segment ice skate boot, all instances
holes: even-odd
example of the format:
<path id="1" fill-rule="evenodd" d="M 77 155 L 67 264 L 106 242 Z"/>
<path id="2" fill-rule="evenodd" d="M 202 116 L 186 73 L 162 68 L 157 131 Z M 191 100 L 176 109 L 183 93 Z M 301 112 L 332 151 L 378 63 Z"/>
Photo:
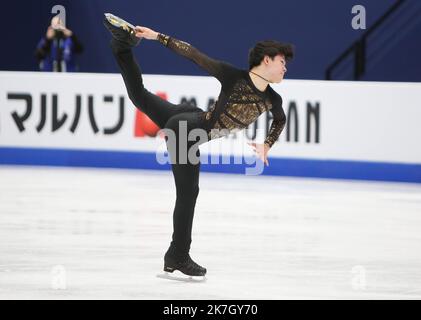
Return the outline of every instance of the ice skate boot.
<path id="1" fill-rule="evenodd" d="M 193 261 L 189 255 L 181 259 L 170 255 L 166 253 L 164 260 L 164 274 L 158 277 L 174 280 L 195 282 L 200 281 L 205 281 L 207 277 L 205 277 L 207 270 Z"/>
<path id="2" fill-rule="evenodd" d="M 137 46 L 141 40 L 141 38 L 135 36 L 136 33 L 135 26 L 124 20 L 110 13 L 105 13 L 104 24 L 105 26 L 110 32 L 115 39 L 119 41 L 127 44 L 131 47 Z"/>

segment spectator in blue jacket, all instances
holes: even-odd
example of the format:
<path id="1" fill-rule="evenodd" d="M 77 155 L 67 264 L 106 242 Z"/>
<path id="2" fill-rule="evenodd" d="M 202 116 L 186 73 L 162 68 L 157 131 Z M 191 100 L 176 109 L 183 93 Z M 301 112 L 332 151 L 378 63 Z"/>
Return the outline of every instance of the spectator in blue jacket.
<path id="1" fill-rule="evenodd" d="M 78 67 L 75 60 L 75 55 L 82 52 L 83 48 L 73 32 L 65 27 L 59 16 L 55 16 L 51 21 L 51 25 L 48 27 L 46 35 L 40 40 L 36 50 L 35 55 L 39 63 L 39 69 L 42 71 L 65 72 L 74 72 L 78 70 Z"/>

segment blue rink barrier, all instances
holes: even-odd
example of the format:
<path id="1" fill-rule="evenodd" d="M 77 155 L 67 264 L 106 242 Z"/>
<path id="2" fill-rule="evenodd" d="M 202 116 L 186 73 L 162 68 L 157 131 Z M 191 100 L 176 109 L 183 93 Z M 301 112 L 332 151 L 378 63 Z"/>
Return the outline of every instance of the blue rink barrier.
<path id="1" fill-rule="evenodd" d="M 264 168 L 262 175 L 267 175 L 343 179 L 387 181 L 421 183 L 421 164 L 413 164 L 378 162 L 358 161 L 285 158 L 269 158 L 269 166 Z M 0 147 L 0 165 L 58 166 L 63 167 L 85 167 L 166 170 L 170 170 L 170 164 L 162 165 L 157 162 L 155 153 L 149 152 L 131 152 L 88 150 L 59 149 L 26 148 Z M 250 165 L 244 164 L 235 164 L 232 156 L 228 164 L 201 164 L 202 171 L 211 172 L 244 174 L 247 167 L 252 168 L 255 164 Z M 202 163 L 207 159 L 202 155 Z"/>

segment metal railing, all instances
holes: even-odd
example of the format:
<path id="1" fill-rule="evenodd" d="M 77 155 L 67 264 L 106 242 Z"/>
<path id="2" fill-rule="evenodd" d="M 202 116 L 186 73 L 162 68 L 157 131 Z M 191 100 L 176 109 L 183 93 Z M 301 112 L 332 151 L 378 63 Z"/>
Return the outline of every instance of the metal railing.
<path id="1" fill-rule="evenodd" d="M 335 69 L 346 59 L 353 55 L 354 68 L 353 69 L 353 80 L 359 80 L 365 72 L 366 68 L 366 56 L 367 38 L 375 31 L 387 21 L 390 16 L 404 4 L 406 0 L 397 0 L 374 24 L 365 31 L 363 35 L 342 53 L 326 70 L 325 76 L 326 80 L 332 80 L 332 74 Z"/>

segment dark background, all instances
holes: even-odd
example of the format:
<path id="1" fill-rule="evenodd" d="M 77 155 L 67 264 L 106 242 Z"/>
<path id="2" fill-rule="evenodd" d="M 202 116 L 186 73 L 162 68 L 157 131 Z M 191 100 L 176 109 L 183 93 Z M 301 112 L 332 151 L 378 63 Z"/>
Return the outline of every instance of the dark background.
<path id="1" fill-rule="evenodd" d="M 81 72 L 118 72 L 109 47 L 110 36 L 102 24 L 103 12 L 111 12 L 137 25 L 146 26 L 190 43 L 210 56 L 227 61 L 239 67 L 246 68 L 248 51 L 258 40 L 271 39 L 293 43 L 296 47 L 296 58 L 288 67 L 287 79 L 324 79 L 326 68 L 354 41 L 363 34 L 365 30 L 354 30 L 351 26 L 352 17 L 351 8 L 357 4 L 364 5 L 367 13 L 367 29 L 397 0 L 319 0 L 315 1 L 305 0 L 286 1 L 282 0 L 254 1 L 221 0 L 205 1 L 183 0 L 179 1 L 171 0 L 142 1 L 136 0 L 65 0 L 59 1 L 34 0 L 30 1 L 10 1 L 2 3 L 3 10 L 1 22 L 2 38 L 2 47 L 0 55 L 0 70 L 37 71 L 37 63 L 34 57 L 34 50 L 40 38 L 44 35 L 52 17 L 51 8 L 57 4 L 65 6 L 67 15 L 67 27 L 74 31 L 85 47 L 85 51 L 78 59 Z M 407 6 L 390 19 L 370 38 L 367 47 L 367 71 L 362 80 L 390 81 L 421 81 L 421 44 L 420 40 L 421 30 L 421 0 L 407 0 Z M 135 51 L 144 73 L 155 74 L 176 74 L 199 75 L 204 74 L 198 67 L 168 50 L 157 42 L 144 40 Z M 342 71 L 342 78 L 347 80 L 352 73 L 352 63 L 348 63 L 348 68 Z"/>

